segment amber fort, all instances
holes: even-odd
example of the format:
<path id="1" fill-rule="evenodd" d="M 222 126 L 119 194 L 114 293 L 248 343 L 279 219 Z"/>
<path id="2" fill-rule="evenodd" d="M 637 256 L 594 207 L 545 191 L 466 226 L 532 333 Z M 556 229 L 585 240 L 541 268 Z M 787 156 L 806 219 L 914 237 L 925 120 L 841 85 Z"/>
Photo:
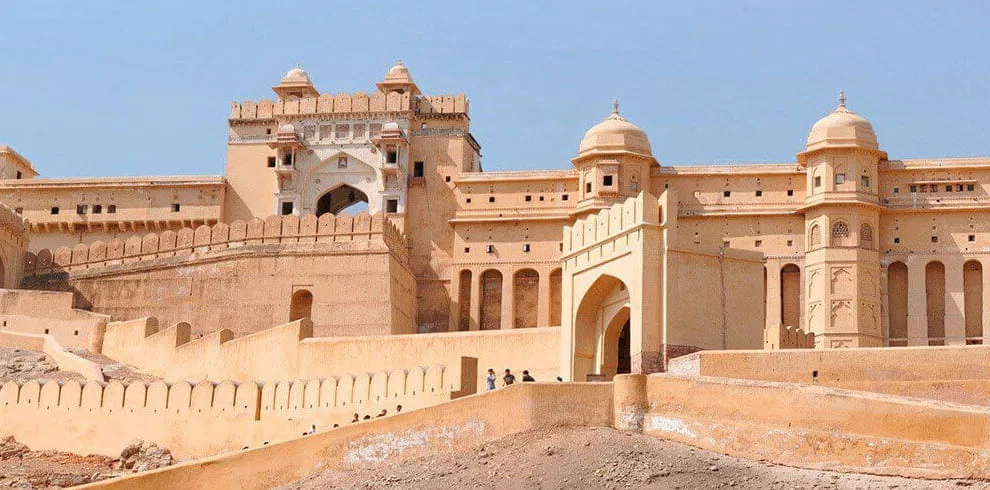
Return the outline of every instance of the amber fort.
<path id="1" fill-rule="evenodd" d="M 320 468 L 348 466 L 373 451 L 380 460 L 402 460 L 549 426 L 611 427 L 676 441 L 729 455 L 797 467 L 935 479 L 990 479 L 990 321 L 985 299 L 990 267 L 990 158 L 912 159 L 882 145 L 883 130 L 855 111 L 855 93 L 797 108 L 809 123 L 792 131 L 807 142 L 780 164 L 665 165 L 664 148 L 624 115 L 620 101 L 601 100 L 601 117 L 575 136 L 570 167 L 560 170 L 493 171 L 482 168 L 482 143 L 471 133 L 471 101 L 465 94 L 430 94 L 400 61 L 358 93 L 333 92 L 333 80 L 315 80 L 299 65 L 274 80 L 270 99 L 233 101 L 226 116 L 228 127 L 224 175 L 50 179 L 9 141 L 0 152 L 0 346 L 44 353 L 80 379 L 8 381 L 0 386 L 0 432 L 34 449 L 114 456 L 136 438 L 170 449 L 178 464 L 90 484 L 95 488 L 268 488 L 298 480 Z M 97 358 L 132 366 L 147 378 L 128 382 L 111 378 Z M 538 382 L 501 386 L 504 369 L 530 373 Z M 487 390 L 487 369 L 497 370 L 499 389 Z M 353 415 L 383 412 L 389 415 L 352 424 Z"/>

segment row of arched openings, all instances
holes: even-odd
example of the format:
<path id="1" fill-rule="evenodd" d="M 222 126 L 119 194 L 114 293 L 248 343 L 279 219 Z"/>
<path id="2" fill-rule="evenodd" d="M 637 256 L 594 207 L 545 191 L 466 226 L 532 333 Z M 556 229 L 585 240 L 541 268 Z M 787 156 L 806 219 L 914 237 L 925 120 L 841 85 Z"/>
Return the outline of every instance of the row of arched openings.
<path id="1" fill-rule="evenodd" d="M 925 283 L 925 300 L 924 307 L 928 345 L 945 345 L 946 335 L 946 268 L 941 261 L 932 261 L 925 265 L 924 279 Z M 888 346 L 904 346 L 908 344 L 909 289 L 909 275 L 907 265 L 897 260 L 888 266 L 887 280 L 888 284 L 889 336 Z M 965 335 L 965 344 L 982 344 L 983 328 L 983 266 L 978 260 L 970 260 L 962 264 Z"/>
<path id="2" fill-rule="evenodd" d="M 813 224 L 809 233 L 809 242 L 812 249 L 827 245 L 836 246 L 854 246 L 848 224 L 843 221 L 838 221 L 832 227 L 830 235 L 831 242 L 828 244 L 823 243 L 821 229 L 818 224 Z M 874 249 L 874 231 L 872 226 L 867 223 L 863 223 L 860 227 L 858 247 L 866 249 Z"/>
<path id="3" fill-rule="evenodd" d="M 459 312 L 457 330 L 471 330 L 473 320 L 478 322 L 477 328 L 482 330 L 500 329 L 502 324 L 503 301 L 511 301 L 511 316 L 510 320 L 512 328 L 529 328 L 536 327 L 538 322 L 540 282 L 549 280 L 549 301 L 550 325 L 560 325 L 562 274 L 560 269 L 552 270 L 548 277 L 541 277 L 536 270 L 527 268 L 516 271 L 511 278 L 511 297 L 503 299 L 503 275 L 501 271 L 493 269 L 483 271 L 480 276 L 480 319 L 471 319 L 471 287 L 474 273 L 470 270 L 461 270 L 460 275 L 458 298 Z"/>

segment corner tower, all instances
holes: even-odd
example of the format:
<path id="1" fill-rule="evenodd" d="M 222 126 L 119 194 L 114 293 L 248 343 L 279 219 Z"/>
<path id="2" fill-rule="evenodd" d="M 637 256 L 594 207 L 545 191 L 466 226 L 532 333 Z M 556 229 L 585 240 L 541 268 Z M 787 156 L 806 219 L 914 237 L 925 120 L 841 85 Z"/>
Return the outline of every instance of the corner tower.
<path id="1" fill-rule="evenodd" d="M 579 173 L 579 192 L 580 198 L 573 214 L 582 215 L 611 206 L 648 189 L 651 168 L 659 165 L 652 154 L 651 146 L 646 134 L 642 129 L 628 121 L 620 113 L 617 99 L 613 104 L 613 111 L 605 120 L 588 130 L 580 143 L 578 154 L 572 161 Z"/>
<path id="2" fill-rule="evenodd" d="M 802 287 L 804 315 L 808 331 L 815 333 L 818 348 L 882 346 L 883 342 L 881 327 L 880 267 L 877 237 L 881 207 L 878 196 L 878 163 L 888 157 L 880 148 L 872 126 L 866 119 L 847 109 L 845 95 L 840 91 L 838 108 L 814 124 L 809 134 L 805 150 L 797 155 L 799 164 L 806 168 L 807 191 L 804 209 L 806 229 L 805 283 Z"/>

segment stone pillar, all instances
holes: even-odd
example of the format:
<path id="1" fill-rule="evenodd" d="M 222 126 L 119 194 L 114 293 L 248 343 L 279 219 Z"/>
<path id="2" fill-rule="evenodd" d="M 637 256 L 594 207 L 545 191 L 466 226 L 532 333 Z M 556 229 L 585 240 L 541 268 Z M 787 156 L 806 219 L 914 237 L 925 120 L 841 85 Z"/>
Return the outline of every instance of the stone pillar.
<path id="1" fill-rule="evenodd" d="M 943 262 L 945 270 L 945 345 L 965 345 L 965 303 L 964 280 L 963 261 L 953 257 Z"/>
<path id="2" fill-rule="evenodd" d="M 481 323 L 481 305 L 482 301 L 481 286 L 481 281 L 482 279 L 480 271 L 472 271 L 470 297 L 470 310 L 469 330 L 479 330 Z"/>
<path id="3" fill-rule="evenodd" d="M 626 431 L 643 432 L 644 428 L 645 417 L 649 408 L 649 403 L 647 391 L 647 376 L 642 374 L 624 374 L 615 376 L 613 383 L 613 424 L 616 429 Z"/>
<path id="4" fill-rule="evenodd" d="M 537 309 L 538 313 L 537 320 L 537 327 L 543 327 L 550 326 L 550 277 L 551 271 L 547 270 L 539 275 L 538 290 L 538 304 Z"/>
<path id="5" fill-rule="evenodd" d="M 461 306 L 460 287 L 461 278 L 460 269 L 452 268 L 450 273 L 449 304 L 448 326 L 446 331 L 450 332 L 459 330 Z"/>
<path id="6" fill-rule="evenodd" d="M 510 269 L 502 271 L 503 276 L 502 287 L 501 320 L 501 329 L 512 329 L 514 325 L 514 278 L 513 271 Z"/>
<path id="7" fill-rule="evenodd" d="M 990 291 L 990 262 L 981 261 L 982 273 L 982 296 L 983 300 L 982 317 L 982 338 L 983 336 L 982 345 L 990 345 L 990 298 L 988 298 L 988 291 Z"/>
<path id="8" fill-rule="evenodd" d="M 766 265 L 766 308 L 764 337 L 765 341 L 769 339 L 779 339 L 782 320 L 781 315 L 781 293 L 780 270 L 780 264 L 776 262 L 768 262 Z M 774 348 L 780 348 L 779 344 L 774 346 Z M 769 345 L 764 345 L 765 349 Z"/>
<path id="9" fill-rule="evenodd" d="M 906 264 L 908 268 L 908 307 L 907 324 L 908 346 L 928 346 L 926 282 L 925 266 L 928 260 L 908 260 Z"/>

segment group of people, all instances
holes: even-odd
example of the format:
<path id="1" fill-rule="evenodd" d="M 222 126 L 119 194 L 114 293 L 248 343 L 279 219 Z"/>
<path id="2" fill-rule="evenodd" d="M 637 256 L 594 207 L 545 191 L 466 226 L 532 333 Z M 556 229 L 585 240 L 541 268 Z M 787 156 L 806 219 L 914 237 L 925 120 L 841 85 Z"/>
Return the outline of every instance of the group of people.
<path id="1" fill-rule="evenodd" d="M 352 423 L 360 422 L 362 420 L 369 420 L 373 417 L 370 415 L 365 415 L 362 419 L 358 413 L 354 413 L 353 418 L 351 422 Z M 375 418 L 385 417 L 389 414 L 386 409 L 382 409 L 380 413 L 375 416 Z M 397 405 L 394 413 L 401 413 L 402 409 L 402 405 Z"/>
<path id="2" fill-rule="evenodd" d="M 494 369 L 489 368 L 486 380 L 487 391 L 495 390 L 497 386 L 497 377 Z M 511 385 L 516 382 L 516 376 L 512 374 L 510 369 L 506 368 L 504 372 L 504 376 L 502 378 L 502 385 L 503 387 Z M 530 374 L 528 370 L 523 370 L 522 382 L 535 382 L 536 380 Z"/>

